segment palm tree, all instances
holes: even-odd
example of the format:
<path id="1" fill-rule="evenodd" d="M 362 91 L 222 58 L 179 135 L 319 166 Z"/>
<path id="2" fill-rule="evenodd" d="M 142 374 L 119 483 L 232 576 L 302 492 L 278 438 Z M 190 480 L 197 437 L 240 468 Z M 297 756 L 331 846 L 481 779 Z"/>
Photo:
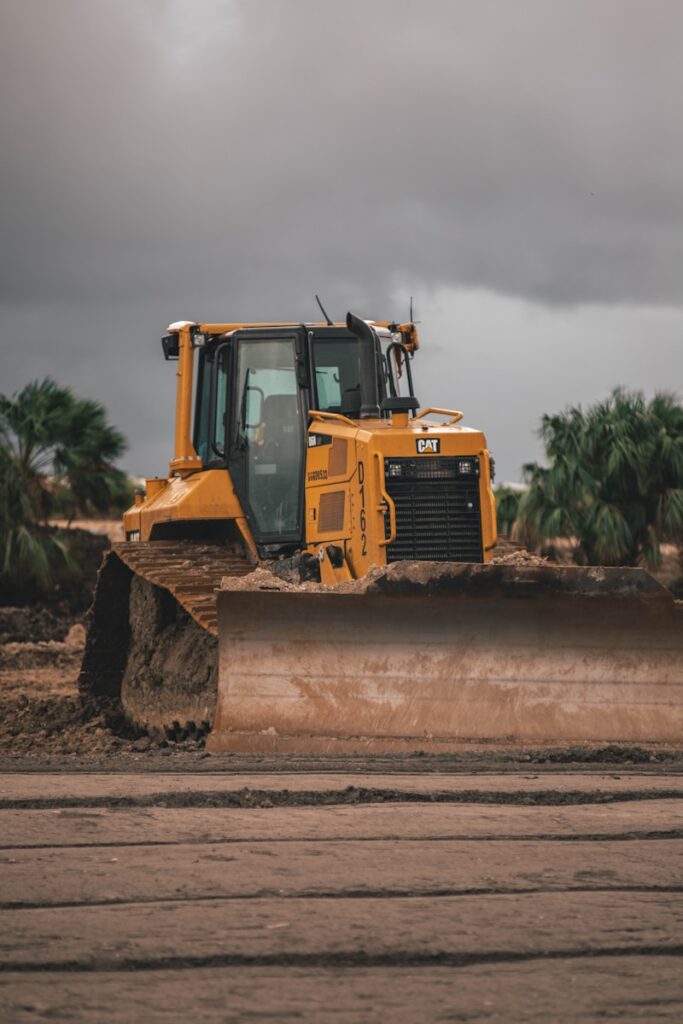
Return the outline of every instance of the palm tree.
<path id="1" fill-rule="evenodd" d="M 503 485 L 498 485 L 495 490 L 497 525 L 498 532 L 502 536 L 511 537 L 514 525 L 517 518 L 522 491 Z"/>
<path id="2" fill-rule="evenodd" d="M 523 468 L 529 489 L 520 502 L 517 530 L 530 542 L 538 544 L 553 537 L 571 538 L 575 542 L 577 560 L 590 564 L 634 565 L 642 562 L 655 569 L 660 563 L 660 544 L 669 541 L 680 543 L 683 538 L 683 408 L 672 394 L 658 393 L 649 403 L 642 393 L 616 389 L 608 399 L 585 410 L 575 406 L 557 415 L 543 417 L 540 431 L 549 465 L 544 467 L 532 462 Z"/>
<path id="3" fill-rule="evenodd" d="M 22 391 L 10 397 L 0 394 L 0 573 L 12 578 L 24 578 L 45 586 L 51 581 L 56 564 L 68 561 L 68 552 L 63 539 L 46 530 L 48 519 L 58 503 L 59 492 L 66 488 L 77 504 L 88 504 L 92 511 L 104 511 L 111 503 L 111 495 L 121 487 L 122 472 L 111 464 L 126 448 L 124 436 L 108 423 L 104 408 L 96 402 L 77 398 L 71 390 L 46 379 L 28 384 Z"/>

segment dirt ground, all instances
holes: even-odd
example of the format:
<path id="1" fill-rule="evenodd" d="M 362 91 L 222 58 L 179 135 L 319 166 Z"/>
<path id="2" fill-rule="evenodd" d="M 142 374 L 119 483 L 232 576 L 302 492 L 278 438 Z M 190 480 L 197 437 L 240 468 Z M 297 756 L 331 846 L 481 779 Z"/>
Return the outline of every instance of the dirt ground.
<path id="1" fill-rule="evenodd" d="M 83 625 L 38 612 L 4 610 L 0 628 L 0 1020 L 27 1022 L 227 1021 L 404 1022 L 422 1021 L 519 1022 L 678 1021 L 683 1018 L 683 758 L 681 750 L 621 746 L 535 749 L 473 745 L 447 756 L 320 757 L 209 755 L 200 742 L 153 741 L 120 731 L 120 723 L 80 703 L 75 687 L 83 641 Z"/>
<path id="2" fill-rule="evenodd" d="M 683 750 L 660 747 L 643 748 L 626 745 L 604 747 L 587 745 L 570 748 L 507 746 L 491 744 L 464 744 L 460 752 L 445 755 L 391 755 L 369 758 L 354 756 L 327 758 L 311 756 L 274 757 L 206 753 L 203 740 L 168 736 L 158 741 L 127 728 L 116 711 L 108 713 L 83 703 L 78 695 L 77 680 L 85 636 L 83 624 L 68 614 L 61 616 L 48 609 L 24 608 L 1 608 L 0 613 L 0 770 L 32 771 L 47 767 L 59 770 L 88 770 L 124 771 L 130 769 L 167 770 L 170 759 L 185 771 L 235 770 L 280 771 L 366 771 L 413 772 L 417 763 L 421 772 L 486 770 L 513 771 L 530 764 L 545 772 L 569 764 L 574 771 L 587 771 L 596 765 L 627 766 L 662 772 L 683 767 Z"/>
<path id="3" fill-rule="evenodd" d="M 420 773 L 377 774 L 364 772 L 304 773 L 217 770 L 210 773 L 74 773 L 17 772 L 0 775 L 0 1004 L 7 1021 L 245 1021 L 250 1020 L 531 1022 L 680 1021 L 683 1011 L 683 776 L 645 771 Z"/>
<path id="4" fill-rule="evenodd" d="M 209 755 L 201 740 L 151 739 L 126 729 L 118 716 L 82 704 L 75 687 L 84 640 L 83 622 L 67 608 L 0 608 L 0 1020 L 19 1022 L 241 1021 L 390 1022 L 436 1021 L 515 1022 L 681 1021 L 683 1012 L 683 749 L 626 746 L 558 748 L 463 744 L 461 751 L 446 755 L 311 757 Z"/>

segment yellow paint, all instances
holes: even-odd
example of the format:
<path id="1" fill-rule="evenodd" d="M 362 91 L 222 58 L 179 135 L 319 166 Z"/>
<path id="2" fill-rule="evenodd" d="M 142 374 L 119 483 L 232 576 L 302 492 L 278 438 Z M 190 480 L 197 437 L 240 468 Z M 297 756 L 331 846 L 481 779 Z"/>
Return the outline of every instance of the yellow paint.
<path id="1" fill-rule="evenodd" d="M 231 520 L 235 522 L 251 555 L 257 557 L 256 548 L 243 511 L 227 470 L 204 470 L 189 475 L 173 476 L 155 488 L 153 494 L 149 493 L 142 505 L 131 508 L 124 515 L 124 528 L 127 537 L 131 532 L 139 531 L 139 539 L 143 541 L 151 539 L 154 526 L 162 523 L 198 520 Z"/>
<path id="2" fill-rule="evenodd" d="M 177 374 L 176 418 L 175 437 L 175 454 L 169 468 L 171 475 L 201 469 L 201 462 L 194 448 L 191 435 L 192 423 L 192 396 L 194 351 L 192 343 L 192 325 L 188 324 L 179 330 L 179 354 Z"/>
<path id="3" fill-rule="evenodd" d="M 320 557 L 323 583 L 364 576 L 372 565 L 386 565 L 386 548 L 395 537 L 395 513 L 384 483 L 384 459 L 392 457 L 416 457 L 416 439 L 421 437 L 440 438 L 440 456 L 478 457 L 480 466 L 479 489 L 484 560 L 489 562 L 497 539 L 495 505 L 490 479 L 490 459 L 485 437 L 481 432 L 457 425 L 463 414 L 454 410 L 428 407 L 412 419 L 405 413 L 394 413 L 392 418 L 357 421 L 341 414 L 312 411 L 309 432 L 347 441 L 346 464 L 333 476 L 329 475 L 330 444 L 307 448 L 305 474 L 305 550 Z M 176 405 L 175 453 L 169 468 L 169 479 L 155 478 L 147 481 L 147 496 L 124 514 L 125 535 L 149 541 L 157 524 L 201 520 L 234 520 L 249 553 L 256 559 L 257 551 L 249 526 L 227 469 L 203 470 L 192 441 L 192 401 L 195 334 L 215 336 L 246 328 L 299 326 L 295 324 L 196 323 L 180 326 Z M 343 517 L 333 529 L 321 530 L 320 502 L 323 495 L 344 491 Z M 415 324 L 392 325 L 387 322 L 376 322 L 377 326 L 392 327 L 401 334 L 404 346 L 412 351 L 420 347 Z M 325 551 L 330 544 L 342 548 L 345 563 L 340 567 L 333 566 Z M 426 421 L 429 415 L 446 416 L 445 422 Z"/>
<path id="4" fill-rule="evenodd" d="M 480 465 L 479 492 L 482 520 L 482 538 L 485 561 L 489 561 L 497 539 L 495 505 L 490 479 L 490 458 L 484 435 L 479 431 L 455 425 L 452 421 L 459 414 L 445 409 L 446 423 L 438 424 L 415 418 L 406 423 L 382 419 L 353 422 L 340 415 L 314 413 L 310 432 L 334 438 L 346 438 L 348 442 L 347 466 L 343 476 L 331 477 L 326 475 L 330 445 L 308 447 L 306 467 L 306 545 L 309 552 L 317 554 L 322 547 L 337 545 L 344 550 L 353 578 L 364 576 L 371 566 L 386 564 L 386 547 L 394 538 L 385 536 L 385 523 L 389 523 L 393 535 L 395 521 L 391 500 L 384 488 L 384 459 L 393 457 L 420 458 L 416 454 L 416 438 L 439 438 L 441 442 L 440 456 L 478 457 Z M 343 528 L 336 534 L 322 533 L 319 528 L 319 507 L 322 494 L 338 491 L 342 486 L 347 494 Z"/>

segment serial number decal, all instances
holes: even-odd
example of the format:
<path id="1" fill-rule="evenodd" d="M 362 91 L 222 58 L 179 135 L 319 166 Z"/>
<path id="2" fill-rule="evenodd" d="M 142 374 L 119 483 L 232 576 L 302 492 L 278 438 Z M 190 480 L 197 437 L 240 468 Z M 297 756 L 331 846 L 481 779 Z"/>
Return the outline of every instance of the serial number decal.
<path id="1" fill-rule="evenodd" d="M 333 439 L 331 436 L 322 434 L 308 434 L 307 444 L 309 448 L 331 445 Z"/>
<path id="2" fill-rule="evenodd" d="M 309 482 L 324 480 L 328 479 L 328 470 L 321 469 L 309 472 L 307 477 Z"/>
<path id="3" fill-rule="evenodd" d="M 418 438 L 416 441 L 417 454 L 440 454 L 440 438 Z"/>
<path id="4" fill-rule="evenodd" d="M 366 506 L 364 485 L 365 475 L 365 469 L 363 461 L 358 461 L 357 467 L 358 471 L 360 502 L 360 519 L 361 541 L 361 553 L 364 557 L 367 553 L 366 517 L 365 504 Z"/>

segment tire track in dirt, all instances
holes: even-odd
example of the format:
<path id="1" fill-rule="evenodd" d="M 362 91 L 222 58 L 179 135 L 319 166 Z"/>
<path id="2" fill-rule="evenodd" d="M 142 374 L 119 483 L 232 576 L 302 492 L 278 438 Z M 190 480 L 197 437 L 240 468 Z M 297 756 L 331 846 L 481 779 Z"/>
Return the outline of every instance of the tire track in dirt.
<path id="1" fill-rule="evenodd" d="M 590 893 L 639 893 L 683 895 L 683 885 L 603 885 L 591 885 L 552 887 L 530 887 L 443 888 L 410 890 L 400 889 L 366 889 L 338 891 L 332 890 L 321 890 L 311 891 L 304 888 L 296 892 L 282 893 L 275 889 L 265 889 L 247 894 L 200 894 L 193 896 L 172 896 L 126 899 L 78 900 L 58 902 L 0 902 L 0 911 L 45 910 L 132 906 L 151 906 L 167 904 L 218 903 L 245 899 L 252 900 L 266 899 L 293 900 L 304 898 L 313 900 L 404 899 L 515 895 L 539 895 L 563 893 L 581 894 Z"/>
<path id="2" fill-rule="evenodd" d="M 428 842 L 456 841 L 489 842 L 590 842 L 643 840 L 650 841 L 683 839 L 683 829 L 635 831 L 608 834 L 592 833 L 566 835 L 547 833 L 510 835 L 454 834 L 435 834 L 420 836 L 421 841 Z M 194 838 L 183 838 L 175 840 L 157 840 L 86 842 L 62 843 L 58 845 L 47 843 L 16 845 L 0 845 L 0 851 L 90 849 L 137 847 L 157 847 L 191 845 L 246 844 L 255 841 L 249 837 L 223 838 L 219 840 L 211 836 L 201 836 Z M 350 842 L 394 842 L 411 841 L 415 838 L 386 834 L 345 837 L 323 837 L 315 841 L 322 844 L 333 844 Z M 310 837 L 264 837 L 258 840 L 273 843 L 310 843 Z"/>
<path id="3" fill-rule="evenodd" d="M 505 950 L 461 953 L 436 952 L 432 953 L 406 952 L 395 954 L 368 954 L 351 950 L 337 953 L 256 955 L 222 954 L 192 957 L 125 958 L 61 961 L 17 961 L 10 963 L 0 963 L 0 974 L 46 972 L 64 973 L 135 972 L 145 970 L 165 971 L 194 970 L 206 968 L 265 967 L 316 968 L 390 968 L 447 966 L 453 968 L 464 968 L 487 964 L 520 964 L 538 961 L 553 961 L 571 959 L 584 959 L 597 960 L 624 957 L 632 958 L 641 957 L 683 956 L 683 944 L 677 946 L 667 945 L 619 946 L 588 949 L 584 947 L 538 950 L 526 952 Z"/>
<path id="4" fill-rule="evenodd" d="M 198 791 L 172 794 L 166 793 L 125 796 L 111 796 L 0 798 L 0 810 L 45 810 L 79 808 L 144 808 L 151 807 L 174 808 L 242 808 L 326 806 L 367 804 L 389 802 L 394 803 L 483 804 L 532 806 L 569 806 L 683 798 L 683 788 L 586 792 L 579 790 L 561 792 L 556 790 L 499 792 L 480 790 L 447 791 L 427 793 L 416 791 L 348 787 L 345 791 L 242 790 L 230 792 Z"/>

